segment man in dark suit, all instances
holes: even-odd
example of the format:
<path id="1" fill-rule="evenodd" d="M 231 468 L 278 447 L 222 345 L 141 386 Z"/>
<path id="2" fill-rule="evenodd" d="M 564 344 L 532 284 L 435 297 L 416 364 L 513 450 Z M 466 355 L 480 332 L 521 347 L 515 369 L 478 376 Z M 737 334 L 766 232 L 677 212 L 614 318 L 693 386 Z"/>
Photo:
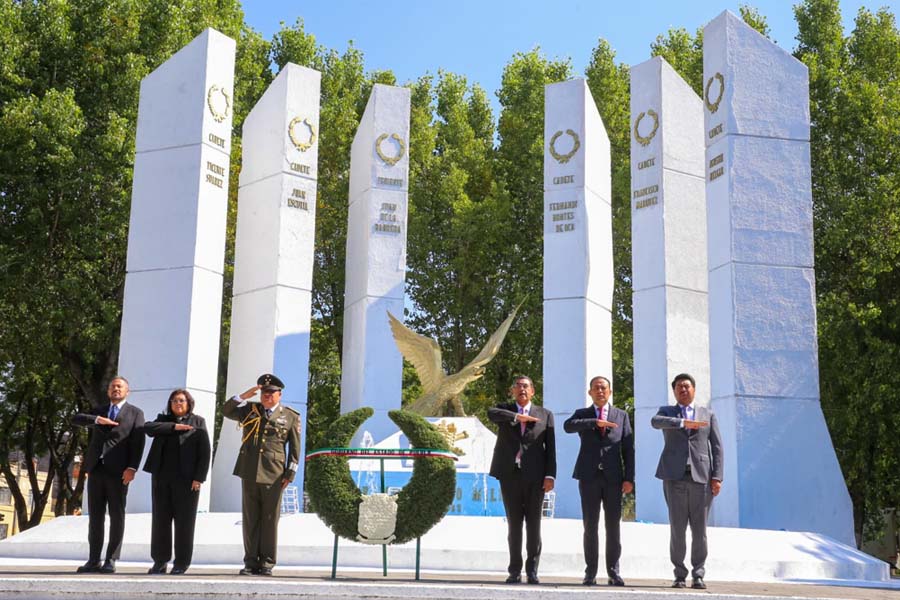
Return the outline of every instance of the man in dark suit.
<path id="1" fill-rule="evenodd" d="M 722 486 L 724 457 L 716 416 L 706 407 L 694 406 L 695 382 L 691 375 L 684 373 L 675 376 L 671 384 L 677 402 L 676 406 L 662 406 L 650 421 L 653 428 L 663 430 L 664 446 L 655 476 L 663 481 L 663 489 L 669 512 L 670 534 L 670 558 L 674 566 L 675 579 L 671 587 L 684 588 L 688 571 L 684 564 L 686 549 L 685 528 L 690 525 L 692 538 L 691 559 L 692 589 L 706 589 L 703 579 L 707 554 L 706 523 L 713 496 L 717 496 Z"/>
<path id="2" fill-rule="evenodd" d="M 553 489 L 556 475 L 554 421 L 552 412 L 531 403 L 534 392 L 533 382 L 526 376 L 515 377 L 510 393 L 516 402 L 503 404 L 488 410 L 488 418 L 499 426 L 489 474 L 499 480 L 508 524 L 508 543 L 510 556 L 507 583 L 521 582 L 522 556 L 522 525 L 524 520 L 526 528 L 526 553 L 525 570 L 529 584 L 539 584 L 537 575 L 541 549 L 540 523 L 544 494 Z"/>
<path id="3" fill-rule="evenodd" d="M 240 575 L 256 575 L 271 576 L 276 561 L 277 545 L 277 530 L 283 489 L 293 480 L 299 467 L 300 445 L 300 415 L 295 410 L 280 403 L 284 383 L 273 374 L 264 374 L 258 378 L 257 385 L 230 399 L 223 405 L 223 417 L 239 422 L 242 429 L 242 443 L 233 473 L 242 479 L 242 527 L 244 550 L 244 568 L 239 571 Z M 260 391 L 261 397 L 258 403 L 248 401 Z"/>
<path id="4" fill-rule="evenodd" d="M 605 559 L 609 586 L 625 586 L 619 572 L 618 562 L 621 555 L 620 522 L 622 507 L 622 495 L 633 491 L 635 465 L 634 440 L 629 418 L 626 412 L 609 404 L 611 385 L 606 377 L 598 376 L 591 379 L 588 392 L 593 401 L 592 406 L 578 410 L 563 424 L 566 433 L 579 433 L 580 447 L 573 475 L 579 482 L 584 529 L 583 540 L 586 567 L 583 585 L 595 585 L 598 566 L 599 542 L 598 529 L 601 504 L 604 512 L 606 544 Z"/>
<path id="5" fill-rule="evenodd" d="M 127 379 L 117 376 L 110 381 L 108 389 L 109 404 L 98 407 L 87 413 L 76 414 L 72 421 L 75 425 L 91 427 L 91 436 L 84 458 L 83 467 L 88 474 L 89 540 L 89 560 L 76 571 L 79 573 L 115 573 L 115 562 L 119 557 L 124 533 L 126 500 L 128 485 L 133 479 L 140 464 L 145 443 L 143 411 L 125 400 L 129 391 Z M 104 525 L 107 508 L 110 516 L 110 529 L 105 561 L 101 566 L 100 560 L 104 537 Z"/>

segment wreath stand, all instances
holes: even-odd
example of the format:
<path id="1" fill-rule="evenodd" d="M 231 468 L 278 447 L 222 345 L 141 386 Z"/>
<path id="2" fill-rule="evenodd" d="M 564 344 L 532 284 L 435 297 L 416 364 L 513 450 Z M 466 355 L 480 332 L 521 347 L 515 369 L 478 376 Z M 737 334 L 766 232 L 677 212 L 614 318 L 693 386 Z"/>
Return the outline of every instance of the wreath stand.
<path id="1" fill-rule="evenodd" d="M 348 458 L 359 458 L 378 459 L 380 466 L 380 492 L 385 494 L 385 481 L 384 460 L 400 460 L 409 458 L 440 457 L 458 460 L 456 456 L 449 452 L 437 449 L 425 449 L 347 448 L 324 448 L 315 450 L 307 454 L 306 460 L 322 456 L 333 456 L 338 455 Z M 331 579 L 336 579 L 336 572 L 338 556 L 339 535 L 335 533 L 333 549 Z M 421 536 L 416 538 L 415 568 L 415 580 L 420 581 L 420 558 Z M 382 556 L 383 576 L 387 577 L 387 544 L 382 544 Z"/>

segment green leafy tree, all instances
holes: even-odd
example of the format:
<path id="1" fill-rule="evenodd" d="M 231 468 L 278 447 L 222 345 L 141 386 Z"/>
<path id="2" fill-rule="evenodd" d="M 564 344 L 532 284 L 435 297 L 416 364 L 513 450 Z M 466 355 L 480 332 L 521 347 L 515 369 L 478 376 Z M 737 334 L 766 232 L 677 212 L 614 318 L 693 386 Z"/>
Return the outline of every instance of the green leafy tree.
<path id="1" fill-rule="evenodd" d="M 855 19 L 855 30 L 845 36 L 837 0 L 807 0 L 794 9 L 799 29 L 796 56 L 809 67 L 812 164 L 821 388 L 822 405 L 853 504 L 858 540 L 875 538 L 883 526 L 883 510 L 900 507 L 900 413 L 900 371 L 900 313 L 896 291 L 900 288 L 900 170 L 896 152 L 900 127 L 900 37 L 894 15 L 884 9 L 874 13 L 861 8 Z"/>
<path id="2" fill-rule="evenodd" d="M 494 322 L 500 323 L 518 303 L 524 302 L 504 344 L 505 348 L 494 364 L 494 401 L 505 396 L 513 376 L 520 373 L 531 376 L 539 393 L 542 387 L 543 307 L 543 170 L 544 138 L 543 133 L 544 85 L 572 78 L 571 61 L 559 59 L 549 60 L 535 49 L 525 53 L 517 53 L 504 69 L 500 89 L 497 93 L 501 107 L 497 131 L 499 139 L 495 171 L 499 186 L 497 219 L 492 226 L 501 252 L 496 267 L 498 273 Z"/>
<path id="3" fill-rule="evenodd" d="M 12 433 L 0 440 L 0 467 L 11 489 L 9 450 L 23 450 L 26 456 L 50 455 L 53 474 L 67 473 L 74 452 L 63 438 L 70 414 L 104 402 L 106 384 L 116 370 L 139 87 L 141 79 L 209 25 L 241 41 L 248 35 L 238 1 L 169 1 L 125 2 L 46 0 L 0 0 L 0 46 L 3 50 L 0 60 L 0 363 L 8 367 L 0 371 L 3 395 L 0 429 Z M 74 488 L 66 480 L 62 497 L 81 492 L 81 481 Z M 79 499 L 58 503 L 55 510 L 70 512 Z M 14 494 L 17 512 L 22 512 L 27 494 Z M 32 493 L 41 502 L 45 492 L 31 480 Z M 86 436 L 81 432 L 71 438 L 82 447 Z M 32 517 L 22 527 L 36 524 Z M 237 80 L 250 80 L 239 72 Z"/>
<path id="4" fill-rule="evenodd" d="M 497 203 L 497 188 L 493 173 L 493 121 L 486 95 L 480 87 L 467 85 L 464 77 L 440 71 L 437 84 L 432 89 L 430 77 L 422 78 L 413 88 L 413 132 L 411 157 L 407 289 L 415 307 L 406 322 L 421 333 L 438 340 L 447 372 L 458 372 L 474 357 L 504 318 L 496 309 L 500 275 L 495 266 L 504 249 L 491 230 L 502 218 L 503 203 Z M 489 368 L 488 375 L 468 388 L 465 404 L 468 413 L 479 414 L 494 398 L 492 382 L 495 378 Z"/>

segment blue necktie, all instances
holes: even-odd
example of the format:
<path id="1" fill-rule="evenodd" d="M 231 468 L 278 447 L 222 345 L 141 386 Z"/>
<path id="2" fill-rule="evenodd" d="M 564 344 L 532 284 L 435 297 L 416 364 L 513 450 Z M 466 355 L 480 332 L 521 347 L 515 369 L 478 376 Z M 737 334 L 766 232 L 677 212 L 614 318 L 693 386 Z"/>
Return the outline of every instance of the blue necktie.
<path id="1" fill-rule="evenodd" d="M 109 418 L 114 421 L 116 420 L 119 410 L 117 406 L 113 404 L 110 408 L 109 414 Z"/>

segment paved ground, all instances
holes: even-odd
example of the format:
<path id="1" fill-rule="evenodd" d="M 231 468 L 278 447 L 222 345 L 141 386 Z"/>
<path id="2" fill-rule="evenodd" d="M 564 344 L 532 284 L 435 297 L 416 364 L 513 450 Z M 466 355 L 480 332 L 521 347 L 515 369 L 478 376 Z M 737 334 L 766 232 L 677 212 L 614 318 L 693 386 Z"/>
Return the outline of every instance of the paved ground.
<path id="1" fill-rule="evenodd" d="M 383 578 L 380 572 L 340 570 L 336 581 L 330 580 L 330 571 L 286 568 L 277 568 L 273 577 L 239 577 L 235 570 L 218 567 L 193 567 L 186 576 L 147 576 L 145 567 L 121 566 L 115 575 L 75 575 L 73 566 L 0 565 L 0 598 L 123 597 L 138 595 L 147 597 L 181 595 L 196 597 L 224 598 L 233 596 L 330 598 L 351 597 L 382 598 L 547 598 L 584 597 L 585 592 L 598 593 L 607 598 L 675 597 L 716 598 L 761 597 L 776 598 L 824 598 L 870 600 L 900 600 L 900 580 L 895 579 L 884 587 L 860 587 L 775 583 L 708 582 L 708 590 L 672 590 L 668 580 L 627 580 L 626 588 L 586 588 L 572 578 L 544 577 L 540 586 L 504 585 L 500 575 L 471 574 L 423 573 L 421 581 L 415 582 L 411 572 L 394 572 Z"/>

